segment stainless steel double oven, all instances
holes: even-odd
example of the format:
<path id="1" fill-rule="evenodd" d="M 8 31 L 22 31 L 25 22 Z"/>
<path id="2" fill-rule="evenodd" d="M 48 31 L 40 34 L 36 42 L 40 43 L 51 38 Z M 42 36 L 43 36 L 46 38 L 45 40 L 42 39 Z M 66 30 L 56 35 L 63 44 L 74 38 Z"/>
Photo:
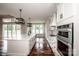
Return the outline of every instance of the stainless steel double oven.
<path id="1" fill-rule="evenodd" d="M 74 44 L 73 40 L 74 36 L 73 34 L 74 34 L 73 30 L 74 32 L 73 27 L 74 29 L 74 25 L 75 24 L 71 23 L 69 24 L 68 24 L 57 26 L 58 33 L 57 36 L 57 44 L 58 42 L 57 47 L 58 45 L 57 49 L 60 54 L 61 55 L 68 56 L 72 56 L 73 54 L 73 42 Z"/>

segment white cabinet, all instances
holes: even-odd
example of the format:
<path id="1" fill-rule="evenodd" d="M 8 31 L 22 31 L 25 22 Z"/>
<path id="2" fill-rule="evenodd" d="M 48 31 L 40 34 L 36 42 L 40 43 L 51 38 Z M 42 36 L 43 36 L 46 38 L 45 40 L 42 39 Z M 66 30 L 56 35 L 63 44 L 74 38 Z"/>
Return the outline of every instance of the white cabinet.
<path id="1" fill-rule="evenodd" d="M 52 36 L 54 37 L 51 37 L 48 41 L 52 49 L 53 51 L 53 49 L 57 50 L 57 41 L 56 36 Z"/>
<path id="2" fill-rule="evenodd" d="M 69 3 L 61 3 L 63 4 L 58 4 L 57 9 L 57 22 L 59 22 L 65 20 L 70 17 L 74 15 L 74 11 L 73 7 L 74 9 L 73 4 Z"/>
<path id="3" fill-rule="evenodd" d="M 59 17 L 63 15 L 63 4 L 58 4 L 57 7 L 57 22 L 61 21 L 62 19 L 62 17 Z"/>
<path id="4" fill-rule="evenodd" d="M 50 39 L 51 43 L 52 50 L 55 49 L 56 51 L 57 47 L 57 42 L 56 35 L 55 37 L 51 37 L 51 41 Z"/>
<path id="5" fill-rule="evenodd" d="M 54 51 L 55 56 L 60 56 L 60 55 L 57 50 L 57 37 L 55 36 L 51 37 L 50 37 L 49 41 L 48 39 L 49 44 L 52 49 L 53 53 Z"/>
<path id="6" fill-rule="evenodd" d="M 7 47 L 8 45 L 7 50 L 7 55 L 14 56 L 23 56 L 30 55 L 28 54 L 32 51 L 31 50 L 33 47 L 35 43 L 35 35 L 30 35 L 32 36 L 28 36 L 24 39 L 26 40 L 8 40 L 7 45 L 8 43 Z"/>
<path id="7" fill-rule="evenodd" d="M 52 49 L 52 50 L 55 55 L 56 56 L 60 56 L 59 52 L 57 50 L 57 37 L 55 36 L 51 36 L 53 37 L 50 37 L 49 41 L 48 39 L 49 44 Z"/>
<path id="8" fill-rule="evenodd" d="M 35 37 L 31 38 L 33 39 L 30 39 L 29 45 L 30 49 L 30 51 L 33 47 L 35 43 Z"/>
<path id="9" fill-rule="evenodd" d="M 69 17 L 73 16 L 74 11 L 73 10 L 73 4 L 69 3 L 65 3 L 64 5 L 63 3 L 63 18 L 65 19 Z"/>

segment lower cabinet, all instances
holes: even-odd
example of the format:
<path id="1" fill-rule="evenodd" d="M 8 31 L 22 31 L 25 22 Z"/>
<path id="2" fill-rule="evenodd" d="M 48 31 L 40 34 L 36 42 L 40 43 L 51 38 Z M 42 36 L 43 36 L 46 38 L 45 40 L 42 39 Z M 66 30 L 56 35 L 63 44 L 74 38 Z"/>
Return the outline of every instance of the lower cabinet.
<path id="1" fill-rule="evenodd" d="M 52 50 L 55 55 L 56 56 L 60 56 L 60 55 L 57 50 L 57 38 L 58 37 L 54 36 L 52 37 L 48 40 L 48 42 L 49 44 L 52 49 Z"/>
<path id="2" fill-rule="evenodd" d="M 56 35 L 55 37 L 51 37 L 49 40 L 49 43 L 52 49 L 53 51 L 53 49 L 57 49 L 57 42 Z"/>
<path id="3" fill-rule="evenodd" d="M 32 51 L 31 50 L 33 47 L 35 43 L 35 36 L 31 37 L 30 36 L 30 40 L 28 36 L 27 40 L 8 40 L 8 46 L 7 51 L 7 55 L 12 56 L 23 56 L 30 55 L 28 54 Z"/>
<path id="4" fill-rule="evenodd" d="M 35 43 L 35 38 L 32 38 L 30 41 L 29 45 L 30 49 L 30 51 L 33 47 Z"/>

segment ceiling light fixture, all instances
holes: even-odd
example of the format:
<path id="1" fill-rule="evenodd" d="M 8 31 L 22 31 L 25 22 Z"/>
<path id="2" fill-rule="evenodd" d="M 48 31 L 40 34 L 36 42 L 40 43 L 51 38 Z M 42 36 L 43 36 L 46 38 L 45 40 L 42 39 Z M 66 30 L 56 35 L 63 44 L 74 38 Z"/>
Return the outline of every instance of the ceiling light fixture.
<path id="1" fill-rule="evenodd" d="M 29 23 L 27 23 L 28 28 L 29 27 L 32 27 L 31 18 L 32 17 L 27 18 L 29 19 Z"/>
<path id="2" fill-rule="evenodd" d="M 20 17 L 18 19 L 17 17 L 15 23 L 20 24 L 25 24 L 25 22 L 23 18 L 21 17 L 22 9 L 19 9 L 20 13 Z"/>

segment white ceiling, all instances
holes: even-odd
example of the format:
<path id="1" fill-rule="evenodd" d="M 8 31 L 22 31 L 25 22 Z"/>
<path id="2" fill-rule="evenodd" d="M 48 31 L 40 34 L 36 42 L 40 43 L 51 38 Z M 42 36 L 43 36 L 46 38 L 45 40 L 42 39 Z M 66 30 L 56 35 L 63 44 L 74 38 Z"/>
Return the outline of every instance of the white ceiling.
<path id="1" fill-rule="evenodd" d="M 52 16 L 53 12 L 57 11 L 56 10 L 56 4 L 52 3 L 0 3 L 0 15 L 3 14 L 8 15 L 6 14 L 11 15 L 12 15 L 16 17 L 19 17 L 19 9 L 22 9 L 22 16 L 24 19 L 28 19 L 30 17 L 33 19 L 46 19 L 51 16 Z"/>

